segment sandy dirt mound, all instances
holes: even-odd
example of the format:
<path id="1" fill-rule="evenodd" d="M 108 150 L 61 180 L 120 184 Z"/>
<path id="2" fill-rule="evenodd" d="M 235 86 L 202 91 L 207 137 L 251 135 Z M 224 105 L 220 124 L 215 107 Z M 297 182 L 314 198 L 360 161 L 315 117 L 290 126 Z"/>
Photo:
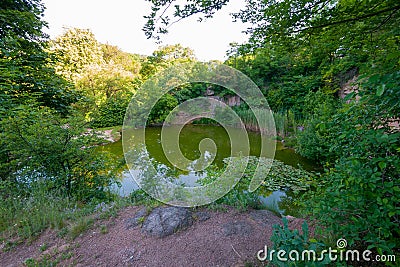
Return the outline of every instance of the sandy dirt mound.
<path id="1" fill-rule="evenodd" d="M 144 220 L 139 220 L 139 225 L 132 227 L 130 223 L 137 213 L 141 211 L 144 207 L 129 207 L 120 211 L 117 217 L 104 220 L 99 220 L 87 231 L 73 240 L 58 237 L 54 231 L 47 230 L 36 240 L 30 244 L 22 244 L 7 252 L 0 252 L 0 266 L 23 266 L 27 259 L 31 259 L 57 263 L 57 266 L 244 266 L 247 262 L 257 266 L 262 264 L 256 259 L 256 253 L 266 245 L 271 246 L 270 238 L 273 224 L 281 223 L 281 219 L 267 211 L 254 211 L 240 212 L 231 208 L 226 211 L 216 211 L 204 210 L 193 212 L 193 224 L 172 234 L 161 238 L 147 234 L 140 225 Z"/>

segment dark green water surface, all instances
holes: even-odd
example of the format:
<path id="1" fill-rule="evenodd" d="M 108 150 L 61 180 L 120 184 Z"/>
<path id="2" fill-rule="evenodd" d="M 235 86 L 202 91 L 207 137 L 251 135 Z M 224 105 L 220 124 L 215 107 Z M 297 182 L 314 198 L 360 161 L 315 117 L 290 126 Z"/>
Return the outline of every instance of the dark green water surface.
<path id="1" fill-rule="evenodd" d="M 212 164 L 219 167 L 223 167 L 223 159 L 231 156 L 231 143 L 227 132 L 223 127 L 206 125 L 185 125 L 179 135 L 179 146 L 180 150 L 185 157 L 194 163 L 202 155 L 199 148 L 201 140 L 208 138 L 214 141 L 216 147 L 216 151 L 211 150 L 207 155 L 213 158 Z M 145 144 L 150 157 L 158 164 L 172 168 L 173 166 L 166 157 L 161 144 L 161 127 L 146 127 Z M 300 167 L 306 170 L 312 171 L 317 169 L 318 167 L 315 163 L 295 153 L 293 149 L 285 148 L 282 143 L 270 140 L 270 146 L 275 146 L 275 159 L 279 160 L 294 167 Z M 278 191 L 272 192 L 270 196 L 260 196 L 260 200 L 266 205 L 272 205 L 276 207 L 269 207 L 275 209 L 284 214 L 288 207 L 281 207 L 281 204 L 289 202 L 287 200 L 281 201 L 281 198 L 286 196 L 285 192 Z M 127 168 L 121 171 L 121 178 L 122 188 L 118 189 L 121 195 L 126 195 L 138 188 L 134 181 Z M 250 147 L 249 155 L 254 156 L 260 156 L 261 138 L 260 134 L 249 131 L 248 136 Z M 201 173 L 193 171 L 189 170 L 180 170 L 177 177 L 188 186 L 194 186 L 196 179 L 203 177 Z M 123 156 L 122 140 L 115 142 L 98 148 L 110 152 L 122 158 Z M 237 142 L 236 145 L 240 147 L 235 150 L 241 150 L 241 144 L 245 148 L 246 139 L 241 142 Z M 140 130 L 130 130 L 129 136 L 137 136 Z M 138 145 L 144 142 L 140 139 L 136 139 L 132 145 Z M 268 157 L 272 157 L 272 151 L 268 151 Z M 235 129 L 230 129 L 235 135 Z M 172 153 L 175 151 L 166 151 L 166 153 Z"/>

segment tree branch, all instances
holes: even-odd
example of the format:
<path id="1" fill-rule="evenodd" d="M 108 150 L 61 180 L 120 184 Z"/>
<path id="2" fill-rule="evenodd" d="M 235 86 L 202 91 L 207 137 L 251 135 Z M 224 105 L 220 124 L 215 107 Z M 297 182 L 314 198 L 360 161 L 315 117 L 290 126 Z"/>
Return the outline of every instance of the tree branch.
<path id="1" fill-rule="evenodd" d="M 358 21 L 364 19 L 376 16 L 393 10 L 394 13 L 398 11 L 400 9 L 400 5 L 398 5 L 398 6 L 386 8 L 387 9 L 383 9 L 376 12 L 357 17 L 345 19 L 344 20 L 336 21 L 320 25 L 306 28 L 300 30 L 292 31 L 292 33 L 298 33 L 296 32 L 306 31 L 310 30 L 323 28 L 336 25 L 345 23 L 350 22 Z"/>

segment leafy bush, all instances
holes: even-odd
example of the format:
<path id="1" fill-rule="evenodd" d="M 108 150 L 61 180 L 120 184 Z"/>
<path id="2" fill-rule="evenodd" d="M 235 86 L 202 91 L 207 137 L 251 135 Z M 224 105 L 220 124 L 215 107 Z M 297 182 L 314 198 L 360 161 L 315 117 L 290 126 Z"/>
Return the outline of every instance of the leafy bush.
<path id="1" fill-rule="evenodd" d="M 163 95 L 152 109 L 149 116 L 148 121 L 152 124 L 156 124 L 163 123 L 167 117 L 170 112 L 178 105 L 178 101 L 171 95 L 170 94 L 167 94 Z"/>
<path id="2" fill-rule="evenodd" d="M 321 256 L 321 252 L 324 248 L 325 244 L 314 239 L 309 239 L 309 232 L 307 223 L 304 220 L 302 227 L 302 234 L 296 229 L 291 231 L 288 226 L 288 222 L 286 218 L 283 218 L 283 226 L 279 225 L 274 225 L 274 230 L 271 239 L 273 246 L 271 251 L 275 249 L 275 254 L 272 254 L 272 258 L 271 263 L 277 266 L 316 266 L 326 266 L 330 261 L 326 254 Z M 285 257 L 289 261 L 282 261 L 277 258 L 277 252 L 281 250 L 285 251 L 284 259 Z M 311 257 L 312 253 L 308 254 L 304 252 L 304 259 L 302 256 L 302 251 L 315 251 L 315 259 Z M 298 260 L 295 258 L 297 257 L 296 253 L 289 253 L 292 251 L 298 252 Z M 269 255 L 267 255 L 267 256 L 269 260 Z M 291 260 L 292 257 L 295 260 Z"/>
<path id="3" fill-rule="evenodd" d="M 309 191 L 307 206 L 311 208 L 313 215 L 330 230 L 332 235 L 345 237 L 349 244 L 354 247 L 364 249 L 373 249 L 380 254 L 385 253 L 391 253 L 400 246 L 400 233 L 398 225 L 400 220 L 399 200 L 400 184 L 400 149 L 400 132 L 390 125 L 390 121 L 400 114 L 400 103 L 396 99 L 400 99 L 400 92 L 397 87 L 400 81 L 400 75 L 391 75 L 373 76 L 361 84 L 360 99 L 345 105 L 330 118 L 332 125 L 338 125 L 331 132 L 332 137 L 327 145 L 337 159 L 334 164 L 321 178 L 320 185 L 315 193 Z"/>
<path id="4" fill-rule="evenodd" d="M 30 184 L 37 182 L 44 183 L 49 191 L 57 190 L 66 195 L 74 196 L 81 200 L 86 200 L 94 197 L 101 198 L 107 197 L 107 189 L 114 181 L 114 161 L 110 159 L 111 155 L 94 151 L 94 146 L 102 141 L 92 132 L 86 132 L 84 121 L 78 117 L 62 118 L 48 108 L 24 107 L 14 112 L 14 117 L 3 119 L 1 125 L 1 144 L 6 148 L 8 160 L 7 165 L 13 172 L 8 172 L 8 176 L 2 176 L 3 180 L 9 180 L 15 187 L 25 186 L 29 189 Z"/>
<path id="5" fill-rule="evenodd" d="M 326 139 L 330 138 L 330 134 L 331 128 L 327 127 L 325 123 L 320 121 L 320 119 L 311 119 L 306 122 L 305 127 L 303 131 L 298 133 L 297 143 L 296 150 L 299 154 L 307 158 L 315 160 L 321 163 L 325 162 L 330 156 L 329 145 Z"/>
<path id="6" fill-rule="evenodd" d="M 358 140 L 357 144 L 347 144 L 351 148 L 352 154 L 337 161 L 336 165 L 323 176 L 322 186 L 311 198 L 308 204 L 312 203 L 313 211 L 320 221 L 326 224 L 334 235 L 345 236 L 351 246 L 376 248 L 379 253 L 392 251 L 400 245 L 399 240 L 400 232 L 398 226 L 398 222 L 400 214 L 399 209 L 400 181 L 400 161 L 397 150 L 400 134 L 387 135 L 382 131 L 368 130 L 364 132 L 360 131 L 354 131 L 353 140 Z M 349 133 L 346 138 L 351 138 Z"/>
<path id="7" fill-rule="evenodd" d="M 98 128 L 109 127 L 115 126 L 123 124 L 125 113 L 129 103 L 131 97 L 123 96 L 116 96 L 107 99 L 93 114 L 91 123 L 92 127 Z"/>
<path id="8" fill-rule="evenodd" d="M 305 98 L 304 111 L 307 117 L 304 130 L 297 132 L 297 145 L 296 149 L 302 156 L 322 162 L 326 161 L 334 156 L 330 149 L 330 145 L 340 125 L 337 125 L 332 119 L 333 114 L 335 114 L 338 105 L 338 101 L 334 100 L 332 96 L 326 94 L 321 91 L 314 93 L 309 93 Z"/>

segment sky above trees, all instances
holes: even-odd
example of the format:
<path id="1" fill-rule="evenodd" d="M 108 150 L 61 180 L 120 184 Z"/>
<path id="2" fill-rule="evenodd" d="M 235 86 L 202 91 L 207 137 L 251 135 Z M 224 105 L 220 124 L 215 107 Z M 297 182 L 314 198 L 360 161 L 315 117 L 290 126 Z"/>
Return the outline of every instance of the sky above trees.
<path id="1" fill-rule="evenodd" d="M 83 1 L 75 0 L 42 0 L 46 8 L 44 20 L 48 22 L 49 28 L 44 30 L 53 39 L 63 33 L 63 27 L 90 28 L 100 42 L 115 45 L 127 52 L 149 55 L 160 46 L 153 40 L 147 40 L 142 29 L 147 20 L 142 17 L 150 13 L 150 3 L 144 0 L 119 0 L 115 1 L 95 0 L 87 0 Z M 192 17 L 173 25 L 169 30 L 168 36 L 163 36 L 162 45 L 179 43 L 194 50 L 198 60 L 207 61 L 215 59 L 224 60 L 226 52 L 229 48 L 229 43 L 234 42 L 241 43 L 248 39 L 242 31 L 246 30 L 246 25 L 240 22 L 233 23 L 230 14 L 244 8 L 243 0 L 236 0 L 218 12 L 215 17 L 201 23 L 197 22 L 197 18 Z"/>

